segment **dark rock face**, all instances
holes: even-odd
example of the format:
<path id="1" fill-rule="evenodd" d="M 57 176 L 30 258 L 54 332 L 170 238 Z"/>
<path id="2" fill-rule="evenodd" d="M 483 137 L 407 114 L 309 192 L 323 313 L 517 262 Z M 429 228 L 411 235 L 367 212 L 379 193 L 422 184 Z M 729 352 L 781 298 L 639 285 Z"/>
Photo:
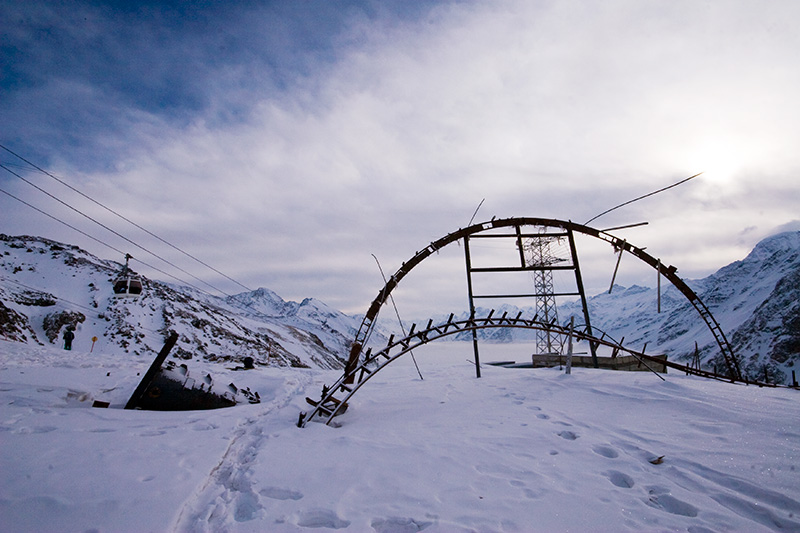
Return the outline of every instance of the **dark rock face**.
<path id="1" fill-rule="evenodd" d="M 26 316 L 14 310 L 9 308 L 0 300 L 0 333 L 8 340 L 22 342 L 28 342 L 29 338 L 34 341 L 38 342 L 35 332 L 31 328 Z"/>
<path id="2" fill-rule="evenodd" d="M 0 235 L 0 331 L 8 340 L 58 343 L 66 327 L 76 329 L 76 343 L 96 336 L 99 342 L 95 348 L 147 356 L 158 354 L 167 331 L 174 330 L 181 336 L 171 355 L 182 360 L 197 357 L 224 363 L 252 359 L 254 365 L 333 368 L 342 368 L 352 338 L 359 322 L 311 298 L 299 303 L 285 301 L 267 288 L 222 299 L 193 289 L 142 278 L 144 292 L 137 297 L 114 297 L 112 283 L 122 269 L 122 264 L 100 259 L 77 247 L 37 237 Z"/>
<path id="3" fill-rule="evenodd" d="M 86 316 L 79 312 L 65 311 L 48 314 L 43 318 L 43 328 L 48 339 L 52 344 L 59 337 L 61 330 L 64 326 L 74 329 L 81 323 L 85 322 Z"/>

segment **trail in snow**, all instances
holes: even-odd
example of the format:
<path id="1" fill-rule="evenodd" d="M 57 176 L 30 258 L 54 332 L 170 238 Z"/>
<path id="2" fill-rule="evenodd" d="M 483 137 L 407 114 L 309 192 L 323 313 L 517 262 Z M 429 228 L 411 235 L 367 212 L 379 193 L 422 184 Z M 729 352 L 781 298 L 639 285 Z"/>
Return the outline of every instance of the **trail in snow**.
<path id="1" fill-rule="evenodd" d="M 323 529 L 359 532 L 576 531 L 638 532 L 643 531 L 800 531 L 800 430 L 799 391 L 734 385 L 668 373 L 666 383 L 647 373 L 629 373 L 576 368 L 569 377 L 557 369 L 508 369 L 486 366 L 479 380 L 467 361 L 472 343 L 428 345 L 416 354 L 426 380 L 420 381 L 411 360 L 399 360 L 380 372 L 354 396 L 337 429 L 315 422 L 300 430 L 295 425 L 306 395 L 316 397 L 339 373 L 274 367 L 227 373 L 215 365 L 192 361 L 198 372 L 211 371 L 219 384 L 232 380 L 261 394 L 263 404 L 200 412 L 129 412 L 120 408 L 138 381 L 128 359 L 116 355 L 72 353 L 0 342 L 0 531 L 159 531 L 292 532 Z M 525 347 L 487 345 L 484 360 L 508 360 Z M 110 409 L 90 409 L 92 398 L 112 400 Z"/>
<path id="2" fill-rule="evenodd" d="M 199 489 L 184 504 L 172 529 L 176 531 L 222 531 L 228 518 L 232 517 L 238 522 L 251 520 L 256 511 L 260 508 L 258 494 L 254 492 L 251 477 L 252 465 L 256 462 L 264 440 L 270 437 L 264 433 L 268 417 L 291 404 L 312 382 L 313 378 L 311 372 L 298 370 L 296 376 L 286 380 L 279 397 L 261 405 L 257 414 L 243 420 L 236 429 L 228 447 L 219 462 L 212 470 Z"/>

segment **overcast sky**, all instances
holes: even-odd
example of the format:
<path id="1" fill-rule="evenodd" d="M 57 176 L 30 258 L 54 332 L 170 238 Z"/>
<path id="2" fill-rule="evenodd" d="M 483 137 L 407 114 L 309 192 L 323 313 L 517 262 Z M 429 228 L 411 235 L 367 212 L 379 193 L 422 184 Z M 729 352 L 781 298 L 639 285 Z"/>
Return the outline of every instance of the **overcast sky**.
<path id="1" fill-rule="evenodd" d="M 617 204 L 704 171 L 690 182 L 602 217 L 591 224 L 599 229 L 647 220 L 648 226 L 616 232 L 691 278 L 703 277 L 746 254 L 756 242 L 781 228 L 800 229 L 800 31 L 800 1 L 440 1 L 130 2 L 56 2 L 0 0 L 0 143 L 248 287 L 268 287 L 287 299 L 318 298 L 346 312 L 362 313 L 383 284 L 371 253 L 380 258 L 387 275 L 432 241 L 466 225 L 483 199 L 476 221 L 519 215 L 584 221 Z M 417 316 L 465 308 L 463 251 L 456 245 L 421 265 L 395 293 L 402 313 Z M 229 294 L 244 289 L 106 212 L 2 150 L 0 164 Z M 0 188 L 141 260 L 209 289 L 64 207 L 2 168 Z M 121 260 L 118 254 L 1 193 L 2 233 L 33 234 L 80 245 L 102 258 Z M 614 265 L 611 247 L 578 244 L 590 294 L 607 288 Z M 655 276 L 636 268 L 632 258 L 623 263 L 617 283 L 655 285 Z M 135 269 L 159 279 L 174 281 L 135 262 Z"/>

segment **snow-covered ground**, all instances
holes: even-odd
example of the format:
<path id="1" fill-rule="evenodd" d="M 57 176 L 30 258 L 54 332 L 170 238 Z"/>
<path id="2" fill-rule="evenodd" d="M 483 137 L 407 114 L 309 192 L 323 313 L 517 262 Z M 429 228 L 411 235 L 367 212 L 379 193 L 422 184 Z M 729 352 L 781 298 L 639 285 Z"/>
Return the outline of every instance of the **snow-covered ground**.
<path id="1" fill-rule="evenodd" d="M 800 531 L 800 391 L 733 385 L 670 373 L 665 382 L 650 373 L 629 373 L 576 368 L 570 376 L 557 369 L 512 369 L 484 366 L 481 380 L 474 377 L 470 343 L 435 343 L 414 351 L 425 380 L 420 380 L 408 356 L 380 372 L 355 395 L 339 429 L 312 422 L 303 430 L 294 426 L 308 396 L 318 398 L 322 385 L 336 379 L 338 372 L 274 367 L 236 373 L 216 364 L 190 361 L 191 373 L 210 371 L 218 383 L 248 386 L 261 395 L 262 403 L 212 411 L 180 412 L 128 411 L 121 409 L 150 361 L 140 358 L 0 341 L 0 531 L 97 531 L 101 532 L 186 531 L 290 531 L 337 529 L 362 532 L 455 531 Z M 523 359 L 527 349 L 519 344 L 483 347 L 482 360 Z M 112 402 L 109 409 L 90 408 L 94 399 Z"/>

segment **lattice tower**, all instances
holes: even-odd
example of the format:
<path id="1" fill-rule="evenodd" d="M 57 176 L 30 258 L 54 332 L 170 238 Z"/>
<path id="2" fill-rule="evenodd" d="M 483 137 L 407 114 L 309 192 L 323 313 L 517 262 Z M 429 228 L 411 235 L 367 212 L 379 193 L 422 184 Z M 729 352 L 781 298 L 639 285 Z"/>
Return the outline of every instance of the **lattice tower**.
<path id="1" fill-rule="evenodd" d="M 554 265 L 565 260 L 554 256 L 551 245 L 561 238 L 543 235 L 528 240 L 525 247 L 527 265 L 533 267 L 545 267 L 540 270 L 533 270 L 532 274 L 535 290 L 536 312 L 540 320 L 547 323 L 558 323 L 558 318 L 552 270 L 546 268 Z M 560 335 L 549 330 L 537 330 L 536 347 L 538 354 L 561 354 L 563 350 L 563 339 Z"/>

